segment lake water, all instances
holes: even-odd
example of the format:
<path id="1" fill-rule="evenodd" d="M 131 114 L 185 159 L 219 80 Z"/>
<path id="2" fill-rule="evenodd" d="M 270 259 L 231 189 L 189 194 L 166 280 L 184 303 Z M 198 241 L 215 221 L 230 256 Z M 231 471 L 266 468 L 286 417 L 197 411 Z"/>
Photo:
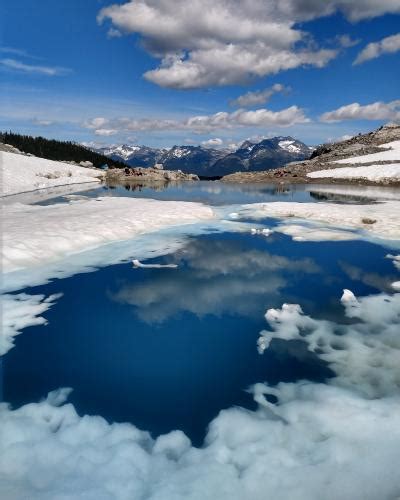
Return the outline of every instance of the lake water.
<path id="1" fill-rule="evenodd" d="M 358 297 L 390 289 L 390 283 L 397 279 L 393 264 L 384 256 L 391 250 L 365 241 L 327 242 L 295 242 L 289 237 L 277 232 L 268 237 L 244 233 L 224 232 L 189 237 L 183 249 L 145 263 L 178 264 L 176 269 L 164 268 L 134 269 L 131 264 L 121 263 L 23 290 L 27 293 L 49 295 L 62 292 L 63 296 L 44 314 L 50 324 L 26 328 L 15 340 L 15 346 L 1 360 L 1 374 L 4 400 L 15 406 L 39 400 L 52 390 L 62 387 L 73 387 L 70 399 L 80 414 L 101 415 L 111 422 L 130 422 L 156 436 L 174 429 L 182 429 L 196 446 L 201 445 L 209 422 L 223 409 L 237 405 L 254 410 L 255 404 L 246 389 L 256 382 L 278 383 L 304 379 L 323 382 L 332 376 L 332 371 L 299 341 L 273 341 L 272 347 L 261 356 L 256 349 L 259 332 L 267 326 L 263 315 L 269 307 L 281 307 L 284 302 L 300 304 L 305 312 L 314 317 L 346 322 L 339 300 L 344 288 L 350 288 Z M 205 182 L 154 191 L 149 187 L 133 190 L 123 187 L 94 189 L 82 194 L 92 196 L 102 194 L 151 197 L 209 202 L 216 205 L 278 200 L 317 201 L 321 198 L 300 186 L 283 190 L 268 186 L 225 186 L 221 183 Z M 366 201 L 361 194 L 335 200 L 351 203 Z"/>

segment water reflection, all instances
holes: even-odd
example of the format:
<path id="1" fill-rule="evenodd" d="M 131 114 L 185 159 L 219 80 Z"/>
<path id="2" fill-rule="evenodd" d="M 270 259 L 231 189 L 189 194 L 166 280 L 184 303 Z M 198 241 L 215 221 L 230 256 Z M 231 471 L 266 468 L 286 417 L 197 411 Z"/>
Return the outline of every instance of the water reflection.
<path id="1" fill-rule="evenodd" d="M 147 263 L 177 263 L 179 268 L 132 268 L 131 262 L 110 266 L 88 274 L 81 274 L 26 289 L 26 293 L 48 296 L 62 292 L 63 296 L 46 312 L 47 326 L 31 326 L 15 338 L 15 346 L 3 357 L 4 399 L 15 406 L 40 399 L 50 391 L 63 387 L 73 387 L 70 399 L 80 414 L 102 415 L 110 421 L 128 421 L 157 435 L 176 429 L 182 429 L 197 445 L 201 444 L 209 422 L 223 409 L 236 405 L 254 409 L 254 402 L 246 390 L 253 383 L 266 381 L 271 384 L 301 380 L 323 381 L 332 374 L 324 362 L 306 350 L 304 342 L 297 340 L 283 346 L 280 339 L 261 357 L 257 351 L 257 339 L 265 324 L 264 316 L 266 309 L 281 306 L 283 302 L 297 303 L 316 319 L 320 317 L 338 322 L 344 314 L 336 298 L 349 286 L 358 296 L 374 293 L 379 284 L 364 278 L 373 263 L 381 276 L 393 275 L 392 261 L 384 258 L 389 250 L 364 242 L 295 243 L 287 236 L 275 234 L 268 237 L 238 233 L 219 233 L 193 237 L 186 247 L 170 255 L 149 259 Z M 361 269 L 358 275 L 343 267 L 343 263 Z"/>
<path id="2" fill-rule="evenodd" d="M 209 314 L 218 315 L 226 314 L 248 316 L 259 315 L 267 303 L 275 303 L 279 295 L 279 291 L 287 285 L 289 279 L 299 279 L 299 275 L 303 276 L 322 271 L 310 258 L 291 258 L 272 254 L 262 248 L 263 242 L 259 237 L 260 248 L 246 248 L 246 244 L 236 238 L 222 240 L 218 237 L 210 238 L 193 240 L 180 252 L 174 256 L 174 261 L 179 267 L 176 271 L 168 272 L 163 271 L 150 274 L 143 273 L 141 283 L 126 283 L 116 290 L 110 293 L 110 297 L 116 301 L 134 306 L 137 317 L 149 323 L 160 323 L 180 312 L 188 312 L 201 316 Z"/>

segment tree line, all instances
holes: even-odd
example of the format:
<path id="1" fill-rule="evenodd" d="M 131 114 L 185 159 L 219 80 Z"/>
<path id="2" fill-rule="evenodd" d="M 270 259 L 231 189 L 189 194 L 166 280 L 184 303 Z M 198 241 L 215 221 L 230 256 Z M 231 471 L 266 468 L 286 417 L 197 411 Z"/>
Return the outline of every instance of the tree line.
<path id="1" fill-rule="evenodd" d="M 79 144 L 68 141 L 50 140 L 40 136 L 36 137 L 10 132 L 0 132 L 0 142 L 11 145 L 17 148 L 22 152 L 31 154 L 35 156 L 57 161 L 73 161 L 77 163 L 84 161 L 90 161 L 97 168 L 107 165 L 110 167 L 124 168 L 126 165 L 122 162 L 110 158 L 95 152 Z"/>

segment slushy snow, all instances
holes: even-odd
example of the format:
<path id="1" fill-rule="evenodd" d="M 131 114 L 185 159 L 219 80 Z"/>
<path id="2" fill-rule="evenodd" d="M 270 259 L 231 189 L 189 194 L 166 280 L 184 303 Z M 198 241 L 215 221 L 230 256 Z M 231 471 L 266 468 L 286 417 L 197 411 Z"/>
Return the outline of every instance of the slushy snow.
<path id="1" fill-rule="evenodd" d="M 94 199 L 73 201 L 69 203 L 43 206 L 34 205 L 30 206 L 17 203 L 3 206 L 3 234 L 2 257 L 3 272 L 8 272 L 52 262 L 71 254 L 91 249 L 108 243 L 130 239 L 138 235 L 153 232 L 163 228 L 204 221 L 213 218 L 213 212 L 210 208 L 197 203 L 115 197 L 101 197 Z"/>
<path id="2" fill-rule="evenodd" d="M 0 191 L 1 196 L 4 196 L 57 186 L 94 182 L 99 182 L 104 174 L 101 170 L 92 168 L 86 168 L 61 162 L 40 158 L 5 152 L 0 152 L 0 177 L 2 184 Z"/>
<path id="3" fill-rule="evenodd" d="M 293 217 L 309 222 L 327 223 L 328 227 L 318 228 L 330 231 L 339 229 L 343 237 L 343 229 L 363 229 L 366 234 L 376 237 L 396 240 L 400 240 L 400 202 L 392 200 L 380 203 L 361 205 L 351 205 L 327 203 L 312 203 L 278 202 L 262 203 L 243 205 L 238 216 L 258 218 L 273 217 L 285 219 L 289 217 L 293 224 Z M 294 236 L 307 238 L 307 230 L 304 228 L 303 236 L 297 228 Z M 332 232 L 332 239 L 338 239 L 338 232 Z M 345 239 L 354 239 L 349 236 Z M 279 229 L 284 232 L 283 227 Z"/>

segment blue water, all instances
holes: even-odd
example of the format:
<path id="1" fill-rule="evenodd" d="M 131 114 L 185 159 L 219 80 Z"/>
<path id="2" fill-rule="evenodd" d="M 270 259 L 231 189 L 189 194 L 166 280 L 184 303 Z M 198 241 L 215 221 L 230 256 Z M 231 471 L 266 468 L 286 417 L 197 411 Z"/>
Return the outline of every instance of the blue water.
<path id="1" fill-rule="evenodd" d="M 153 198 L 166 201 L 170 200 L 199 202 L 214 206 L 223 205 L 255 203 L 275 201 L 298 202 L 309 202 L 330 201 L 331 197 L 325 194 L 318 194 L 318 185 L 306 188 L 301 185 L 273 185 L 261 183 L 247 184 L 237 184 L 218 181 L 199 181 L 195 182 L 169 183 L 130 182 L 105 185 L 79 193 L 80 196 L 96 197 L 101 196 L 111 196 L 145 198 Z M 333 200 L 348 203 L 356 203 L 365 201 L 361 187 L 357 196 L 335 196 Z M 67 197 L 60 197 L 38 203 L 44 205 L 70 201 Z M 352 188 L 357 192 L 357 187 Z"/>
<path id="2" fill-rule="evenodd" d="M 236 405 L 254 409 L 254 404 L 246 389 L 253 383 L 266 381 L 271 384 L 302 379 L 323 381 L 333 375 L 328 367 L 306 350 L 302 342 L 273 341 L 272 348 L 260 356 L 255 348 L 259 332 L 267 326 L 263 315 L 269 307 L 281 307 L 283 302 L 299 303 L 308 315 L 346 322 L 339 301 L 343 288 L 349 288 L 357 295 L 367 295 L 385 289 L 395 278 L 392 263 L 384 258 L 389 249 L 361 241 L 347 242 L 299 243 L 282 234 L 275 233 L 268 238 L 237 233 L 216 233 L 189 238 L 185 247 L 174 253 L 147 262 L 179 264 L 177 269 L 133 269 L 131 264 L 120 264 L 23 290 L 30 294 L 50 294 L 62 292 L 63 296 L 44 315 L 49 321 L 49 325 L 26 328 L 16 339 L 15 346 L 3 358 L 2 369 L 4 400 L 15 406 L 41 399 L 51 390 L 66 386 L 74 389 L 70 399 L 80 414 L 101 415 L 111 421 L 129 421 L 156 436 L 174 429 L 182 429 L 196 445 L 201 445 L 209 422 L 223 409 Z"/>

